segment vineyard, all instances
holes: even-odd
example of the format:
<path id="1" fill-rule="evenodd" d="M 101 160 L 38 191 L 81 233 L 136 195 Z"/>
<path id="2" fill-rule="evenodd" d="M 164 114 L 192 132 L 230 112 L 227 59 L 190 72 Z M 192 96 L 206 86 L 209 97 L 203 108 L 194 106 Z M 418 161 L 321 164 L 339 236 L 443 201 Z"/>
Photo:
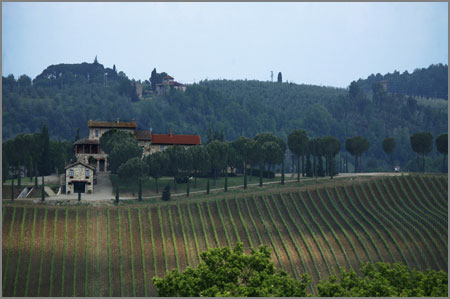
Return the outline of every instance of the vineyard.
<path id="1" fill-rule="evenodd" d="M 358 269 L 361 262 L 402 262 L 410 268 L 444 270 L 448 269 L 448 185 L 446 176 L 414 176 L 380 178 L 361 183 L 304 189 L 294 192 L 242 197 L 224 200 L 197 201 L 134 207 L 45 207 L 4 205 L 2 213 L 2 254 L 2 296 L 156 296 L 156 290 L 151 280 L 154 275 L 162 276 L 171 269 L 182 269 L 198 264 L 200 253 L 206 249 L 221 246 L 232 246 L 237 242 L 242 241 L 246 252 L 262 243 L 272 247 L 272 259 L 275 265 L 298 279 L 302 273 L 309 273 L 314 279 L 309 291 L 316 293 L 315 283 L 344 267 Z"/>

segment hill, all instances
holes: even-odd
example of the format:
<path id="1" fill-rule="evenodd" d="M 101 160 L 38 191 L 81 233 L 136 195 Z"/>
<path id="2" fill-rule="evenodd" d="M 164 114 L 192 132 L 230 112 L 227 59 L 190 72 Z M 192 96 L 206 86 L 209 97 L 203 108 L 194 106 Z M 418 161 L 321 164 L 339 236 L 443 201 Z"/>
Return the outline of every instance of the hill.
<path id="1" fill-rule="evenodd" d="M 387 85 L 387 91 L 393 93 L 402 94 L 412 96 L 428 98 L 440 98 L 448 100 L 448 65 L 438 64 L 434 64 L 426 68 L 416 69 L 411 73 L 405 71 L 401 74 L 397 71 L 383 75 L 379 74 L 372 74 L 365 79 L 359 79 L 357 82 L 360 87 L 367 92 L 371 91 L 372 84 L 385 80 Z"/>
<path id="2" fill-rule="evenodd" d="M 8 204 L 3 205 L 2 255 L 3 259 L 3 296 L 155 296 L 156 291 L 150 277 L 161 276 L 171 269 L 198 265 L 200 252 L 213 247 L 233 245 L 242 240 L 246 252 L 263 243 L 272 248 L 272 261 L 295 278 L 306 272 L 314 278 L 311 291 L 316 292 L 315 283 L 328 277 L 334 269 L 339 272 L 339 266 L 358 269 L 361 262 L 398 262 L 419 270 L 431 269 L 448 271 L 448 218 L 448 189 L 446 176 L 421 176 L 383 177 L 360 183 L 285 191 L 262 195 L 248 195 L 227 199 L 181 201 L 165 204 L 142 205 L 138 208 L 124 206 L 112 207 L 60 207 Z"/>
<path id="3" fill-rule="evenodd" d="M 225 140 L 233 140 L 241 136 L 252 137 L 261 132 L 270 131 L 286 140 L 289 133 L 295 129 L 304 128 L 310 137 L 330 135 L 335 136 L 340 140 L 343 150 L 345 141 L 350 136 L 361 135 L 367 137 L 371 145 L 367 155 L 367 171 L 375 171 L 387 167 L 386 156 L 381 147 L 382 140 L 389 135 L 397 139 L 397 147 L 393 158 L 404 168 L 414 170 L 414 163 L 410 161 L 416 157 L 410 147 L 409 138 L 414 132 L 429 131 L 435 136 L 447 131 L 448 121 L 447 109 L 442 109 L 442 104 L 428 105 L 424 101 L 397 94 L 381 94 L 382 102 L 374 98 L 372 94 L 363 92 L 351 97 L 346 89 L 297 84 L 239 80 L 207 80 L 187 86 L 186 92 L 172 91 L 168 96 L 154 96 L 139 100 L 136 94 L 136 82 L 114 68 L 106 68 L 98 62 L 71 65 L 62 64 L 49 67 L 33 80 L 25 76 L 16 79 L 10 76 L 3 78 L 3 141 L 21 133 L 38 132 L 44 123 L 48 124 L 50 137 L 73 141 L 77 127 L 82 137 L 88 134 L 87 121 L 91 119 L 98 120 L 136 120 L 139 130 L 152 128 L 155 133 L 165 133 L 172 129 L 175 133 L 200 134 L 205 143 L 208 128 L 224 132 Z M 437 170 L 439 163 L 426 163 Z M 434 161 L 437 154 L 434 150 L 431 156 Z"/>

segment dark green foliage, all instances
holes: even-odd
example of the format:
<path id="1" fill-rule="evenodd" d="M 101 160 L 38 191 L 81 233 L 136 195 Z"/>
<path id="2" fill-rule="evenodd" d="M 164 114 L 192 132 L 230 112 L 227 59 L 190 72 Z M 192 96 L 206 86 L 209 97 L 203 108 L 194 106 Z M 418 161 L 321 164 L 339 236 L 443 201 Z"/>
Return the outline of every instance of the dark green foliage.
<path id="1" fill-rule="evenodd" d="M 181 274 L 176 269 L 168 273 L 164 278 L 154 277 L 153 281 L 158 290 L 158 296 L 179 296 L 183 297 L 201 296 L 214 297 L 218 296 L 227 297 L 235 296 L 242 297 L 300 297 L 306 295 L 306 288 L 311 279 L 308 275 L 303 275 L 300 282 L 288 276 L 286 272 L 276 269 L 270 259 L 270 249 L 266 246 L 262 246 L 257 250 L 252 250 L 250 255 L 245 255 L 242 243 L 238 243 L 233 250 L 227 247 L 211 249 L 201 254 L 201 262 L 195 270 L 189 267 Z"/>
<path id="2" fill-rule="evenodd" d="M 352 155 L 355 157 L 355 173 L 362 170 L 362 163 L 361 158 L 362 154 L 368 150 L 370 145 L 368 141 L 365 137 L 359 136 L 354 136 L 354 137 L 347 139 L 345 143 L 346 150 Z"/>
<path id="3" fill-rule="evenodd" d="M 194 188 L 198 187 L 197 186 L 197 176 L 207 173 L 211 168 L 210 159 L 209 154 L 205 147 L 199 146 L 192 146 L 187 150 L 190 154 L 192 158 L 192 169 L 194 173 L 195 180 L 194 181 Z"/>
<path id="4" fill-rule="evenodd" d="M 167 171 L 167 174 L 173 176 L 174 180 L 174 190 L 177 191 L 177 183 L 176 178 L 180 170 L 184 170 L 190 172 L 192 165 L 192 155 L 186 151 L 184 147 L 179 145 L 176 145 L 169 148 L 162 153 L 167 156 L 165 160 L 167 164 L 165 167 Z"/>
<path id="5" fill-rule="evenodd" d="M 169 201 L 171 196 L 170 188 L 170 184 L 167 184 L 166 187 L 164 187 L 162 194 L 162 200 L 165 201 Z"/>
<path id="6" fill-rule="evenodd" d="M 407 70 L 402 73 L 396 71 L 384 75 L 378 74 L 372 74 L 365 79 L 358 80 L 358 84 L 364 91 L 369 91 L 374 83 L 378 83 L 384 80 L 387 80 L 387 91 L 393 93 L 420 96 L 428 98 L 448 98 L 448 66 L 441 64 L 434 64 L 426 68 L 416 69 L 410 74 Z"/>
<path id="7" fill-rule="evenodd" d="M 282 83 L 282 74 L 283 73 L 279 72 L 277 77 L 277 81 L 278 83 Z"/>
<path id="8" fill-rule="evenodd" d="M 52 173 L 51 163 L 50 158 L 50 142 L 49 137 L 48 128 L 46 124 L 44 124 L 40 135 L 40 149 L 41 155 L 39 161 L 38 168 L 39 166 L 39 173 L 42 175 L 48 175 Z"/>
<path id="9" fill-rule="evenodd" d="M 81 201 L 81 192 L 78 192 L 78 201 Z"/>
<path id="10" fill-rule="evenodd" d="M 300 178 L 300 157 L 304 155 L 308 152 L 308 138 L 307 133 L 303 130 L 296 130 L 292 132 L 291 132 L 288 137 L 288 146 L 291 152 L 296 156 L 297 160 L 297 179 L 299 182 Z"/>
<path id="11" fill-rule="evenodd" d="M 242 136 L 252 137 L 261 132 L 270 131 L 287 141 L 288 134 L 299 127 L 305 129 L 309 136 L 335 136 L 342 144 L 350 136 L 365 136 L 372 145 L 379 145 L 386 136 L 393 136 L 398 143 L 393 158 L 403 167 L 416 156 L 410 149 L 409 138 L 412 133 L 425 130 L 436 136 L 448 129 L 448 111 L 437 106 L 441 101 L 419 99 L 391 93 L 392 78 L 388 78 L 388 92 L 382 106 L 377 106 L 371 92 L 372 83 L 359 89 L 369 94 L 350 98 L 346 89 L 288 83 L 276 84 L 251 80 L 206 80 L 196 84 L 188 85 L 185 93 L 175 92 L 163 97 L 153 96 L 154 100 L 133 102 L 126 91 L 136 91 L 124 74 L 98 64 L 85 63 L 81 64 L 63 64 L 51 66 L 35 79 L 32 86 L 20 90 L 13 76 L 3 77 L 3 140 L 8 140 L 21 133 L 37 133 L 45 121 L 48 125 L 50 137 L 73 141 L 76 128 L 80 128 L 81 139 L 89 133 L 86 124 L 89 119 L 114 121 L 118 117 L 122 120 L 135 119 L 140 130 L 151 128 L 158 133 L 168 132 L 170 128 L 185 134 L 200 134 L 205 145 L 208 127 L 223 134 L 223 140 L 233 140 Z M 387 160 L 381 146 L 372 146 L 367 153 L 367 157 L 379 160 Z M 439 68 L 430 68 L 429 77 L 420 79 L 423 89 L 440 74 Z M 442 84 L 442 88 L 447 88 L 446 84 Z"/>
<path id="12" fill-rule="evenodd" d="M 41 191 L 41 200 L 44 201 L 45 199 L 44 183 L 44 176 L 42 175 Z"/>
<path id="13" fill-rule="evenodd" d="M 216 186 L 216 184 L 217 172 L 225 168 L 227 164 L 228 154 L 227 156 L 228 150 L 228 145 L 224 142 L 220 142 L 222 141 L 215 140 L 208 144 L 206 147 L 210 157 L 210 163 L 214 176 L 214 186 Z"/>
<path id="14" fill-rule="evenodd" d="M 382 146 L 385 153 L 390 156 L 391 164 L 391 169 L 392 171 L 394 167 L 393 163 L 392 154 L 394 151 L 396 146 L 396 142 L 394 138 L 392 137 L 388 137 L 383 140 Z"/>
<path id="15" fill-rule="evenodd" d="M 443 154 L 443 161 L 442 172 L 445 172 L 445 157 L 447 156 L 448 152 L 448 134 L 446 133 L 447 134 L 442 134 L 437 137 L 436 140 L 436 146 L 438 151 L 442 154 Z"/>
<path id="16" fill-rule="evenodd" d="M 119 202 L 119 188 L 118 184 L 116 184 L 115 191 L 115 203 L 118 204 Z"/>
<path id="17" fill-rule="evenodd" d="M 112 173 L 116 173 L 121 165 L 127 161 L 133 158 L 137 157 L 141 157 L 142 153 L 142 149 L 138 146 L 137 141 L 131 134 L 128 134 L 126 138 L 118 138 L 111 142 L 106 145 L 108 149 L 108 159 L 109 169 Z M 115 137 L 122 135 L 119 130 L 114 133 Z M 103 149 L 102 140 L 100 140 L 102 149 Z"/>
<path id="18" fill-rule="evenodd" d="M 361 266 L 362 277 L 358 277 L 353 269 L 347 270 L 343 268 L 338 278 L 334 275 L 330 276 L 328 281 L 323 281 L 318 284 L 319 296 L 330 297 L 430 297 L 448 297 L 448 274 L 443 271 L 427 270 L 425 273 L 415 270 L 411 274 L 407 266 L 398 263 L 392 264 L 379 262 L 375 264 L 367 263 Z"/>
<path id="19" fill-rule="evenodd" d="M 209 194 L 210 192 L 210 183 L 209 178 L 208 176 L 206 190 L 206 194 Z"/>
<path id="20" fill-rule="evenodd" d="M 14 177 L 11 181 L 11 201 L 14 201 L 15 194 L 13 193 L 15 193 L 14 190 Z"/>
<path id="21" fill-rule="evenodd" d="M 147 163 L 143 161 L 140 157 L 132 158 L 124 163 L 118 168 L 117 172 L 119 176 L 122 180 L 131 181 L 138 181 L 139 190 L 139 194 L 138 198 L 140 202 L 142 199 L 142 179 L 146 178 L 149 172 Z"/>
<path id="22" fill-rule="evenodd" d="M 313 177 L 313 172 L 311 160 L 310 155 L 307 155 L 306 160 L 306 176 L 309 177 Z"/>
<path id="23" fill-rule="evenodd" d="M 414 152 L 418 154 L 422 154 L 422 161 L 423 159 L 422 168 L 423 173 L 425 170 L 425 160 L 424 156 L 430 152 L 431 152 L 433 143 L 432 144 L 433 138 L 433 137 L 431 133 L 427 132 L 421 132 L 413 134 L 410 138 L 411 146 Z"/>
<path id="24" fill-rule="evenodd" d="M 163 152 L 157 152 L 155 153 L 147 156 L 146 158 L 146 162 L 148 166 L 149 175 L 155 179 L 155 183 L 156 193 L 158 193 L 158 179 L 162 176 L 165 171 L 168 164 L 167 157 Z"/>
<path id="25" fill-rule="evenodd" d="M 334 166 L 334 157 L 336 156 L 340 149 L 340 143 L 338 139 L 334 137 L 330 136 L 327 136 L 322 138 L 322 149 L 327 161 L 327 169 L 329 174 L 332 180 L 335 171 Z"/>

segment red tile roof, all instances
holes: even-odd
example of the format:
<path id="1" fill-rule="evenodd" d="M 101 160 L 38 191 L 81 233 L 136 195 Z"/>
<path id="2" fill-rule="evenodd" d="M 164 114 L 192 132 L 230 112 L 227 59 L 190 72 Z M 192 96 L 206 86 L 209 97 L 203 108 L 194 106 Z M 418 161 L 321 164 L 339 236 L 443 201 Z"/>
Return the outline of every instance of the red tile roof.
<path id="1" fill-rule="evenodd" d="M 88 123 L 88 127 L 110 128 L 128 128 L 135 129 L 136 127 L 136 123 L 135 121 L 125 122 L 115 121 L 117 122 L 98 121 L 95 121 L 89 120 Z"/>
<path id="2" fill-rule="evenodd" d="M 176 145 L 174 144 L 183 145 L 200 145 L 201 143 L 201 139 L 199 135 L 178 135 L 172 134 L 174 135 L 166 134 L 152 134 L 152 144 L 171 144 Z"/>
<path id="3" fill-rule="evenodd" d="M 164 75 L 163 79 L 175 79 L 169 75 L 165 76 Z"/>
<path id="4" fill-rule="evenodd" d="M 151 132 L 149 131 L 135 131 L 135 136 L 137 140 L 147 141 L 151 141 L 152 139 Z"/>

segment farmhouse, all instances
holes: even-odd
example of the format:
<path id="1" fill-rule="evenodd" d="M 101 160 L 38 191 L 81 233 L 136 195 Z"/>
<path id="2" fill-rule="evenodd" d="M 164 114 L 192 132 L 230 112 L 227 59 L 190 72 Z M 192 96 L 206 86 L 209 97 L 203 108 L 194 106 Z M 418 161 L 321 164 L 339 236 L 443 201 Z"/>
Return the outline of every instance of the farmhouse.
<path id="1" fill-rule="evenodd" d="M 173 89 L 179 90 L 183 92 L 186 90 L 186 86 L 183 84 L 176 82 L 173 77 L 169 76 L 164 76 L 166 77 L 163 77 L 162 83 L 156 84 L 156 91 L 158 95 L 165 95 L 169 92 L 170 88 L 175 88 Z"/>
<path id="2" fill-rule="evenodd" d="M 65 189 L 67 194 L 74 193 L 93 193 L 94 177 L 94 167 L 92 166 L 78 161 L 65 167 L 66 176 L 65 185 Z"/>
<path id="3" fill-rule="evenodd" d="M 178 145 L 186 146 L 201 145 L 201 139 L 199 135 L 189 135 L 173 134 L 173 130 L 170 130 L 169 134 L 153 134 L 151 130 L 147 131 L 143 130 L 136 130 L 137 126 L 135 121 L 121 121 L 118 119 L 114 122 L 88 120 L 89 134 L 88 138 L 76 141 L 74 144 L 77 161 L 81 162 L 88 165 L 94 165 L 98 171 L 107 171 L 108 167 L 108 159 L 107 155 L 100 147 L 100 137 L 107 131 L 111 129 L 117 129 L 129 132 L 135 136 L 138 144 L 142 149 L 143 157 L 158 151 L 162 151 L 169 146 Z"/>

